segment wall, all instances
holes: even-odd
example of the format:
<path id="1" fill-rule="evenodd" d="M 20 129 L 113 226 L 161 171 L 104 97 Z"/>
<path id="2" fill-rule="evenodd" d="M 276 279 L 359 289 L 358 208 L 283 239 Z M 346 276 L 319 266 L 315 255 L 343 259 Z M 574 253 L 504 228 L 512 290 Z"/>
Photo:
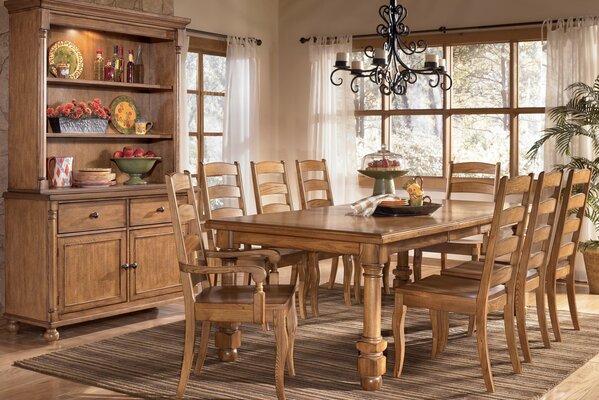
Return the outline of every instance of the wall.
<path id="1" fill-rule="evenodd" d="M 8 12 L 1 1 L 0 8 L 0 193 L 5 192 L 7 188 L 8 140 L 8 88 L 9 58 L 8 51 L 9 37 L 8 32 L 9 28 L 8 17 Z M 112 6 L 127 9 L 132 9 L 166 15 L 173 15 L 174 11 L 174 0 L 76 0 L 81 2 Z M 0 315 L 3 313 L 5 301 L 4 297 L 5 289 L 5 264 L 4 241 L 5 233 L 4 202 L 3 198 L 0 198 Z"/>

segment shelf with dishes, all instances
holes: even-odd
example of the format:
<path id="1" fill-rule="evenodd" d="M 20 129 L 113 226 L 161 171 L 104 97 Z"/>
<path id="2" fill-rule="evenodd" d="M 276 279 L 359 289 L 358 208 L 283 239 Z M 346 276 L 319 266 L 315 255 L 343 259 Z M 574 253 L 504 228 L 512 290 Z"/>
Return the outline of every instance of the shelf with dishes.
<path id="1" fill-rule="evenodd" d="M 103 89 L 146 92 L 168 92 L 173 90 L 173 85 L 160 85 L 137 83 L 116 82 L 110 81 L 91 80 L 83 79 L 74 79 L 64 78 L 48 77 L 47 82 L 48 86 L 57 87 L 77 87 L 86 88 Z"/>
<path id="2" fill-rule="evenodd" d="M 100 133 L 60 133 L 46 132 L 46 138 L 51 139 L 86 139 L 95 140 L 99 139 L 109 141 L 113 141 L 132 140 L 136 141 L 151 140 L 173 140 L 173 135 L 171 134 L 158 132 L 154 132 L 151 134 L 145 134 L 141 135 L 135 134 L 122 134 Z"/>

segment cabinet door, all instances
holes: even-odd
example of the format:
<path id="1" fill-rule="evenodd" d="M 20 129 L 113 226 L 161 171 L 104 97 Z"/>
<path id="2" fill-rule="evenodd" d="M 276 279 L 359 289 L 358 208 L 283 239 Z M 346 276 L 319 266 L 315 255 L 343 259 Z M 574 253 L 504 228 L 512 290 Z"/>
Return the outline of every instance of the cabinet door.
<path id="1" fill-rule="evenodd" d="M 130 268 L 130 300 L 135 300 L 177 292 L 181 290 L 179 269 L 173 232 L 171 227 L 164 227 L 160 228 L 154 228 L 134 230 L 130 231 L 130 266 L 137 265 Z"/>
<path id="2" fill-rule="evenodd" d="M 127 301 L 127 280 L 126 270 L 122 268 L 126 261 L 126 231 L 76 236 L 58 239 L 58 271 L 59 309 L 61 313 L 73 312 Z"/>

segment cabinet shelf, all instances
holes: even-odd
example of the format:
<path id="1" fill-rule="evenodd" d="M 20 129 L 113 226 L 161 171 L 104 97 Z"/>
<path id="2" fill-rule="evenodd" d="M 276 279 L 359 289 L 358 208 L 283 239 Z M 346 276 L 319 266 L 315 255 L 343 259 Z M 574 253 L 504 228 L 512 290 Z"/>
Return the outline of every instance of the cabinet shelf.
<path id="1" fill-rule="evenodd" d="M 48 77 L 47 80 L 48 86 L 67 87 L 81 87 L 101 89 L 118 89 L 143 92 L 167 92 L 173 90 L 173 86 L 168 86 L 148 84 L 117 82 L 77 79 L 66 79 L 62 78 Z"/>
<path id="2" fill-rule="evenodd" d="M 49 132 L 45 134 L 47 139 L 100 139 L 108 141 L 137 140 L 172 140 L 173 134 L 159 133 L 141 135 L 133 134 L 101 134 L 79 133 L 55 133 Z"/>

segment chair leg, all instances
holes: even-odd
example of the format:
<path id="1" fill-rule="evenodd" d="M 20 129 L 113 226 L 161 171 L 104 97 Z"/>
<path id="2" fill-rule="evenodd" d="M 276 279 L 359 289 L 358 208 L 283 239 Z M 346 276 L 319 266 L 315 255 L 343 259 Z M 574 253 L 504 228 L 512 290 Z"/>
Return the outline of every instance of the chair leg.
<path id="1" fill-rule="evenodd" d="M 472 336 L 473 333 L 475 328 L 475 316 L 470 314 L 468 324 L 468 329 L 466 335 L 468 337 Z"/>
<path id="2" fill-rule="evenodd" d="M 537 316 L 540 330 L 543 342 L 545 348 L 550 348 L 550 342 L 548 329 L 547 325 L 546 314 L 545 298 L 544 281 L 545 281 L 543 275 L 540 278 L 540 285 L 535 292 L 536 296 L 536 300 Z"/>
<path id="3" fill-rule="evenodd" d="M 286 320 L 286 324 L 288 339 L 287 366 L 289 376 L 295 376 L 294 359 L 294 350 L 296 334 L 298 323 L 297 315 L 294 304 L 295 304 L 295 296 L 293 296 L 292 301 L 292 305 L 289 310 L 287 316 Z"/>
<path id="4" fill-rule="evenodd" d="M 527 333 L 526 324 L 526 309 L 525 298 L 526 298 L 524 290 L 519 290 L 516 294 L 516 318 L 518 333 L 520 344 L 523 354 L 524 362 L 531 362 L 531 356 Z"/>
<path id="5" fill-rule="evenodd" d="M 357 305 L 361 304 L 361 295 L 362 273 L 362 267 L 360 258 L 358 257 L 356 261 L 356 263 L 354 263 L 354 298 Z"/>
<path id="6" fill-rule="evenodd" d="M 399 377 L 402 371 L 405 357 L 405 334 L 404 330 L 405 324 L 405 316 L 407 312 L 407 308 L 403 303 L 403 295 L 399 294 L 395 294 L 395 299 L 394 310 L 392 320 L 392 325 L 395 347 L 395 361 L 393 373 L 393 377 Z"/>
<path id="7" fill-rule="evenodd" d="M 573 265 L 569 274 L 566 278 L 567 295 L 570 313 L 574 329 L 576 330 L 580 330 L 580 328 L 577 310 L 575 288 L 575 281 L 574 276 Z"/>
<path id="8" fill-rule="evenodd" d="M 333 257 L 331 260 L 331 266 L 329 280 L 328 284 L 328 288 L 331 289 L 334 287 L 335 282 L 338 268 L 339 261 L 339 257 Z"/>
<path id="9" fill-rule="evenodd" d="M 514 374 L 515 373 L 521 373 L 521 366 L 519 358 L 515 332 L 514 325 L 514 305 L 513 300 L 508 301 L 504 308 L 504 324 L 506 337 L 508 348 Z"/>
<path id="10" fill-rule="evenodd" d="M 480 259 L 481 249 L 481 245 L 477 245 L 473 247 L 471 257 L 472 261 L 477 261 Z"/>
<path id="11" fill-rule="evenodd" d="M 196 322 L 194 318 L 186 317 L 185 324 L 185 332 L 184 349 L 180 377 L 175 397 L 180 398 L 184 396 L 185 391 L 188 381 L 193 361 L 195 336 L 195 328 Z"/>
<path id="12" fill-rule="evenodd" d="M 431 359 L 436 359 L 439 349 L 439 338 L 440 334 L 439 321 L 439 311 L 431 309 L 430 308 L 429 312 L 431 323 L 432 336 L 432 340 Z"/>
<path id="13" fill-rule="evenodd" d="M 413 260 L 413 264 L 414 282 L 419 282 L 422 278 L 422 274 L 421 270 L 422 264 L 422 260 L 423 252 L 419 249 L 415 249 L 414 251 Z"/>
<path id="14" fill-rule="evenodd" d="M 353 273 L 353 257 L 349 255 L 343 255 L 342 257 L 344 270 L 343 287 L 344 301 L 346 306 L 352 306 L 351 299 L 351 280 Z"/>
<path id="15" fill-rule="evenodd" d="M 211 321 L 203 321 L 199 346 L 197 359 L 194 371 L 195 374 L 199 375 L 203 366 L 207 352 L 209 341 L 211 325 Z"/>
<path id="16" fill-rule="evenodd" d="M 442 353 L 445 349 L 447 345 L 449 332 L 449 313 L 444 311 L 439 311 L 438 315 L 439 321 L 439 332 L 438 353 Z"/>
<path id="17" fill-rule="evenodd" d="M 553 333 L 556 341 L 561 343 L 561 335 L 558 316 L 557 313 L 557 301 L 556 297 L 557 295 L 556 290 L 557 283 L 554 278 L 548 281 L 546 286 L 547 294 L 548 305 Z"/>
<path id="18" fill-rule="evenodd" d="M 301 266 L 297 264 L 292 266 L 290 278 L 290 285 L 291 285 L 295 286 L 297 284 L 298 276 L 298 268 L 301 268 Z"/>
<path id="19" fill-rule="evenodd" d="M 487 392 L 493 393 L 495 390 L 489 356 L 487 336 L 487 315 L 481 315 L 476 318 L 477 348 L 478 350 L 481 368 L 484 378 Z"/>
<path id="20" fill-rule="evenodd" d="M 442 253 L 440 254 L 441 268 L 442 270 L 446 269 L 447 265 L 447 255 L 446 253 Z"/>
<path id="21" fill-rule="evenodd" d="M 318 300 L 318 292 L 320 280 L 320 276 L 319 263 L 317 253 L 311 252 L 308 256 L 308 262 L 310 281 L 310 287 L 309 285 L 312 312 L 315 317 L 319 317 Z"/>
<path id="22" fill-rule="evenodd" d="M 286 314 L 283 310 L 274 312 L 274 330 L 276 345 L 275 374 L 275 383 L 277 396 L 278 400 L 285 400 L 284 385 L 284 371 L 288 349 L 288 339 L 286 325 Z"/>
<path id="23" fill-rule="evenodd" d="M 300 319 L 306 319 L 307 317 L 306 300 L 306 296 L 308 291 L 309 285 L 309 275 L 307 269 L 308 268 L 307 264 L 307 260 L 304 260 L 302 264 L 299 267 L 299 286 L 298 290 L 299 294 L 299 301 Z"/>
<path id="24" fill-rule="evenodd" d="M 391 264 L 390 260 L 389 260 L 384 264 L 383 273 L 383 286 L 384 294 L 386 295 L 390 295 L 391 293 L 389 279 L 390 268 Z"/>

